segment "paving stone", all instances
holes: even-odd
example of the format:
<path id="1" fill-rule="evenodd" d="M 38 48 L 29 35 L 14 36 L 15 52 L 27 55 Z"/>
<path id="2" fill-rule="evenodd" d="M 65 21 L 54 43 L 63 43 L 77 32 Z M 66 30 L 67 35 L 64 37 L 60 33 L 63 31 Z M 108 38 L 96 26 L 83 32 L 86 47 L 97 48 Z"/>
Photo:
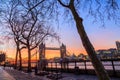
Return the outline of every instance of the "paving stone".
<path id="1" fill-rule="evenodd" d="M 24 73 L 24 72 L 12 69 L 5 69 L 7 72 L 17 80 L 51 80 L 53 79 L 49 79 L 45 76 L 37 76 L 33 74 L 35 73 Z M 83 74 L 77 75 L 75 75 L 71 73 L 62 73 L 63 78 L 61 79 L 57 79 L 60 80 L 98 80 L 97 76 L 93 75 L 88 75 L 84 74 L 83 76 Z M 111 80 L 120 80 L 120 78 L 111 78 Z M 1 80 L 1 79 L 0 78 L 0 80 Z"/>

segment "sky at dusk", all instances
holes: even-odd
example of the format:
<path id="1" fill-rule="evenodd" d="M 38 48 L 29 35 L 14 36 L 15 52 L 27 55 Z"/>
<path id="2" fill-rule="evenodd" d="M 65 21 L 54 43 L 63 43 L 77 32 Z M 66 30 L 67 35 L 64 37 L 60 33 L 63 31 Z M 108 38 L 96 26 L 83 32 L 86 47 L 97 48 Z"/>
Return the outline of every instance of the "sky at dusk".
<path id="1" fill-rule="evenodd" d="M 94 46 L 96 50 L 99 49 L 103 49 L 114 48 L 116 47 L 115 42 L 115 41 L 120 40 L 119 34 L 120 28 L 120 27 L 114 24 L 114 22 L 109 22 L 105 25 L 107 26 L 103 26 L 99 24 L 97 24 L 97 22 L 93 24 L 93 23 L 88 21 L 84 21 L 84 25 L 87 33 L 90 39 L 90 40 Z M 83 47 L 80 39 L 75 26 L 73 25 L 69 26 L 68 28 L 68 26 L 64 26 L 64 28 L 62 27 L 61 35 L 63 35 L 61 40 L 66 44 L 67 47 L 68 45 L 68 49 L 72 49 L 70 51 L 73 53 L 78 53 L 76 54 L 83 52 L 84 54 L 83 50 L 84 52 L 84 48 Z M 63 30 L 63 34 L 62 32 Z"/>
<path id="2" fill-rule="evenodd" d="M 120 30 L 120 26 L 117 25 L 113 22 L 115 21 L 107 21 L 105 25 L 106 26 L 102 26 L 102 24 L 98 22 L 93 23 L 93 21 L 89 19 L 86 18 L 86 20 L 84 20 L 84 23 L 85 29 L 89 37 L 89 38 L 93 45 L 95 49 L 95 50 L 102 49 L 116 48 L 116 46 L 115 41 L 119 41 L 120 39 L 119 34 Z M 80 52 L 81 53 L 87 54 L 81 42 L 81 40 L 78 33 L 74 23 L 70 24 L 68 24 L 72 21 L 69 21 L 69 23 L 65 23 L 63 20 L 63 22 L 61 22 L 65 24 L 60 24 L 59 26 L 60 27 L 55 29 L 57 30 L 59 34 L 61 39 L 59 40 L 66 45 L 67 49 L 67 52 L 68 50 L 71 54 L 75 53 L 77 56 Z M 56 41 L 50 41 L 52 42 L 47 42 L 49 43 L 45 46 L 55 46 L 59 47 L 60 44 Z"/>
<path id="3" fill-rule="evenodd" d="M 103 26 L 97 22 L 93 23 L 92 20 L 87 19 L 83 21 L 85 22 L 84 23 L 85 29 L 88 35 L 90 40 L 94 46 L 95 50 L 102 49 L 116 48 L 115 41 L 119 41 L 120 39 L 119 35 L 120 29 L 120 27 L 118 25 L 114 24 L 114 21 L 108 21 L 105 26 Z M 55 26 L 54 24 L 55 30 L 58 34 L 60 37 L 60 41 L 61 43 L 60 43 L 56 40 L 55 39 L 47 41 L 46 42 L 46 46 L 49 47 L 60 47 L 61 44 L 62 43 L 66 45 L 67 49 L 67 51 L 71 53 L 72 55 L 73 53 L 77 55 L 80 53 L 82 53 L 86 54 L 86 53 L 83 46 L 82 45 L 80 38 L 78 34 L 74 23 L 72 25 L 71 22 L 73 21 L 67 21 L 70 23 L 67 23 L 63 21 L 63 23 L 62 21 L 60 25 L 59 23 L 59 27 L 55 27 L 56 23 Z M 8 42 L 4 41 L 5 43 L 2 45 L 0 47 L 1 50 L 6 51 L 8 56 L 11 57 L 15 56 L 15 48 L 14 50 L 15 45 L 12 45 L 12 42 Z M 46 53 L 46 57 L 49 58 L 56 57 L 60 56 L 59 51 L 51 51 L 47 50 Z M 27 51 L 23 51 L 24 55 L 27 56 L 27 53 L 24 53 Z"/>
<path id="4" fill-rule="evenodd" d="M 95 49 L 95 50 L 102 49 L 116 48 L 115 41 L 120 41 L 120 37 L 119 34 L 120 30 L 120 26 L 115 24 L 114 21 L 107 21 L 106 19 L 105 24 L 105 26 L 102 26 L 101 21 L 93 22 L 93 18 L 92 17 L 88 17 L 84 16 L 84 13 L 80 14 L 82 15 L 84 22 L 83 21 L 84 26 L 89 38 L 93 45 Z M 82 45 L 81 40 L 78 34 L 74 21 L 67 21 L 67 18 L 65 21 L 64 19 L 61 15 L 59 22 L 60 20 L 59 28 L 57 23 L 55 23 L 52 25 L 55 29 L 55 30 L 58 34 L 60 37 L 60 41 L 61 43 L 60 43 L 57 41 L 53 39 L 54 40 L 46 41 L 46 46 L 51 47 L 60 47 L 61 44 L 62 43 L 66 45 L 67 49 L 67 51 L 71 53 L 71 54 L 75 53 L 77 56 L 80 52 L 81 53 L 87 54 L 86 53 L 83 46 Z M 0 44 L 1 42 L 2 41 L 5 43 L 0 45 L 0 50 L 2 50 L 6 52 L 9 57 L 15 57 L 15 45 L 12 44 L 12 42 L 7 42 L 2 40 L 0 40 Z M 46 51 L 46 57 L 50 58 L 53 57 L 60 56 L 59 51 Z M 22 52 L 26 55 L 25 56 L 27 55 L 26 51 L 24 51 Z M 1 27 L 0 29 L 2 29 Z M 2 36 L 1 34 L 0 36 Z"/>

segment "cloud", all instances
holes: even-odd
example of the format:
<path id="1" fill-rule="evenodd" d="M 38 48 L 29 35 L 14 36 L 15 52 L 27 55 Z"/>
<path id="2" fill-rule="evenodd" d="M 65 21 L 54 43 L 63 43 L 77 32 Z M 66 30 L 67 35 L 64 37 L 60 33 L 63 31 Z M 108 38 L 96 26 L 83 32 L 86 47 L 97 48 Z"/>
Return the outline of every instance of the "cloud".
<path id="1" fill-rule="evenodd" d="M 4 45 L 3 44 L 5 43 L 1 41 L 0 40 L 0 44 Z"/>
<path id="2" fill-rule="evenodd" d="M 0 35 L 0 44 L 5 44 L 7 41 L 7 43 L 13 38 L 10 36 L 6 36 Z"/>

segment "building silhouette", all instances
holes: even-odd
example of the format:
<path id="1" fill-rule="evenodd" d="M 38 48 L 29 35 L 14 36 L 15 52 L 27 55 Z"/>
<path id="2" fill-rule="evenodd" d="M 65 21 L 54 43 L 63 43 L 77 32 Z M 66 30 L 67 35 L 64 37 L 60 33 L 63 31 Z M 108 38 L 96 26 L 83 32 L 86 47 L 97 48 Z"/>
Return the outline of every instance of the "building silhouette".
<path id="1" fill-rule="evenodd" d="M 116 41 L 116 45 L 118 53 L 120 53 L 120 42 L 118 41 Z"/>
<path id="2" fill-rule="evenodd" d="M 115 58 L 115 56 L 117 52 L 116 53 L 116 48 L 111 48 L 109 49 L 101 49 L 96 51 L 98 58 L 103 59 L 111 59 Z"/>

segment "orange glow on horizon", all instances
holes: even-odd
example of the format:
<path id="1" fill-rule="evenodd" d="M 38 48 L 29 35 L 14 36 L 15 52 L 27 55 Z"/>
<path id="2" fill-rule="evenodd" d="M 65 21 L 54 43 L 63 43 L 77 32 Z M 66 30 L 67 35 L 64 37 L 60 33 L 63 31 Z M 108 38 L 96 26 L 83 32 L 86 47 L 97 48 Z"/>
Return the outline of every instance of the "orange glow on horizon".
<path id="1" fill-rule="evenodd" d="M 45 56 L 47 59 L 55 57 L 60 57 L 60 51 L 58 50 L 46 50 L 45 52 Z M 83 54 L 87 55 L 87 53 L 84 48 L 82 49 L 80 49 L 75 47 L 73 48 L 72 46 L 71 48 L 67 48 L 67 50 L 70 54 L 71 56 L 74 52 L 75 55 L 81 54 L 79 53 L 83 53 Z M 8 49 L 6 53 L 8 57 L 13 58 L 15 59 L 16 49 Z M 27 56 L 28 56 L 27 49 L 26 51 L 25 49 L 21 51 L 22 54 L 22 58 L 26 58 L 25 60 L 27 60 Z M 31 55 L 34 54 L 36 50 L 33 50 L 31 53 Z M 95 50 L 101 49 L 101 48 L 97 47 L 96 46 Z M 38 56 L 37 54 L 37 60 L 39 58 L 39 54 L 37 52 Z M 34 60 L 35 58 L 36 60 L 36 56 L 35 56 L 31 58 Z M 109 48 L 103 47 L 102 48 L 103 49 L 107 49 Z M 69 54 L 68 53 L 68 55 L 69 55 Z"/>

